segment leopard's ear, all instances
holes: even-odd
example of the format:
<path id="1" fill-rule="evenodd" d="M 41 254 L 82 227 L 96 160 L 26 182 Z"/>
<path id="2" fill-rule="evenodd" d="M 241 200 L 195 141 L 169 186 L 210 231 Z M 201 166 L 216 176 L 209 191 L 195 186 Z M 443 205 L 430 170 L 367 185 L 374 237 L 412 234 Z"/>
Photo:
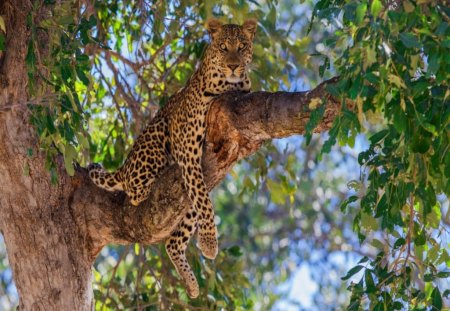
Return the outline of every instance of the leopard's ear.
<path id="1" fill-rule="evenodd" d="M 253 40 L 254 37 L 256 32 L 257 24 L 257 20 L 255 19 L 249 19 L 244 22 L 242 26 L 243 29 L 245 34 L 249 37 L 250 40 Z"/>
<path id="2" fill-rule="evenodd" d="M 211 18 L 207 20 L 206 24 L 206 28 L 208 31 L 211 38 L 211 39 L 215 39 L 215 38 L 220 31 L 221 27 L 223 24 L 219 20 L 214 18 Z"/>

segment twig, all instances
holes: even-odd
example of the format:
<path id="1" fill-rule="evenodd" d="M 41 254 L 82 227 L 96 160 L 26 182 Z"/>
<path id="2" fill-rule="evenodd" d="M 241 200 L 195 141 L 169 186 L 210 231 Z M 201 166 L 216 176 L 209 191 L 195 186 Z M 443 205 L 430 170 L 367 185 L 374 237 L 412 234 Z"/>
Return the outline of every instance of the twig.
<path id="1" fill-rule="evenodd" d="M 121 110 L 120 107 L 119 103 L 116 98 L 115 93 L 112 88 L 111 84 L 109 83 L 102 70 L 96 66 L 98 65 L 96 63 L 95 66 L 96 69 L 100 74 L 103 80 L 107 86 L 112 98 L 115 105 L 120 118 L 123 124 L 123 127 L 125 134 L 126 137 L 129 137 L 128 129 L 128 125 L 126 119 L 123 115 Z"/>
<path id="2" fill-rule="evenodd" d="M 140 128 L 141 119 L 140 109 L 138 104 L 136 100 L 127 92 L 125 90 L 122 83 L 117 70 L 110 58 L 111 57 L 105 57 L 106 63 L 113 73 L 115 81 L 116 81 L 116 87 L 117 89 L 125 100 L 130 108 L 133 114 L 137 131 L 134 132 L 139 132 Z M 121 80 L 125 81 L 125 79 Z"/>

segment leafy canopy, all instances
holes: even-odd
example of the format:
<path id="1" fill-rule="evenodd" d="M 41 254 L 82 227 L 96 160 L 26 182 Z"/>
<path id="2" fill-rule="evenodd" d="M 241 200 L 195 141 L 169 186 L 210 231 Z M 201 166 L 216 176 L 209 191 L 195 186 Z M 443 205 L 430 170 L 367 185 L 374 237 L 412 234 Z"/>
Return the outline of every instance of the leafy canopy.
<path id="1" fill-rule="evenodd" d="M 356 134 L 369 128 L 372 123 L 378 130 L 369 137 L 370 147 L 359 154 L 358 161 L 364 173 L 361 179 L 353 186 L 358 193 L 344 201 L 341 206 L 341 211 L 346 211 L 358 201 L 357 213 L 352 224 L 362 244 L 372 232 L 381 231 L 386 235 L 388 246 L 374 237 L 371 243 L 380 250 L 375 259 L 364 258 L 341 279 L 346 280 L 363 269 L 364 273 L 358 282 L 350 285 L 352 296 L 348 310 L 359 310 L 367 297 L 371 309 L 377 310 L 428 309 L 439 310 L 443 307 L 441 295 L 448 296 L 450 292 L 446 290 L 442 294 L 435 282 L 450 275 L 448 247 L 440 240 L 440 236 L 448 232 L 448 207 L 446 224 L 441 222 L 442 210 L 437 195 L 450 195 L 450 170 L 449 135 L 450 125 L 449 84 L 449 8 L 433 1 L 392 1 L 385 4 L 379 0 L 367 1 L 319 1 L 315 6 L 313 15 L 317 19 L 324 19 L 333 24 L 342 13 L 342 24 L 338 28 L 335 35 L 324 42 L 331 49 L 345 37 L 344 50 L 333 62 L 341 76 L 341 83 L 329 89 L 331 93 L 355 104 L 356 112 L 346 111 L 335 121 L 323 150 L 327 150 L 336 143 L 353 145 Z M 425 287 L 421 286 L 420 281 L 425 281 Z"/>

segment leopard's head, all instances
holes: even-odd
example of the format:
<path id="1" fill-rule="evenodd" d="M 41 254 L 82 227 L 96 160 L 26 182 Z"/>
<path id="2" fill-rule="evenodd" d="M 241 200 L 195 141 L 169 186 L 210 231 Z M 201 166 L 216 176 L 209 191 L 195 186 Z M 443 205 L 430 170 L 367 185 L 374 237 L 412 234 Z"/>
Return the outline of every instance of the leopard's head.
<path id="1" fill-rule="evenodd" d="M 252 19 L 245 21 L 242 25 L 228 24 L 223 24 L 216 19 L 209 19 L 206 26 L 211 38 L 211 43 L 206 52 L 207 60 L 212 63 L 222 77 L 229 83 L 238 83 L 246 79 L 246 74 L 248 67 L 252 60 L 253 40 L 256 30 L 257 25 L 256 20 Z"/>

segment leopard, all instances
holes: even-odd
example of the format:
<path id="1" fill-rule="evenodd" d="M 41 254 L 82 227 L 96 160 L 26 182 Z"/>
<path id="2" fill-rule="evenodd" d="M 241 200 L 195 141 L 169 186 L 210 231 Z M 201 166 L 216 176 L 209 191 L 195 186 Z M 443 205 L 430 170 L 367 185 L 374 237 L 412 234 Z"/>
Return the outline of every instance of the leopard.
<path id="1" fill-rule="evenodd" d="M 200 292 L 198 283 L 186 257 L 186 249 L 190 240 L 197 231 L 197 246 L 206 258 L 214 260 L 218 252 L 218 236 L 213 207 L 205 184 L 201 163 L 206 130 L 206 118 L 210 105 L 215 98 L 228 91 L 250 92 L 251 84 L 249 69 L 253 55 L 253 44 L 258 22 L 254 19 L 247 19 L 242 25 L 234 24 L 224 24 L 220 20 L 213 18 L 206 21 L 205 27 L 209 34 L 210 42 L 206 47 L 201 62 L 184 87 L 171 96 L 166 105 L 161 108 L 136 139 L 123 165 L 114 172 L 108 172 L 99 164 L 93 163 L 88 166 L 89 177 L 95 185 L 109 191 L 124 191 L 129 198 L 131 204 L 137 206 L 149 197 L 152 184 L 164 168 L 175 163 L 181 168 L 183 184 L 191 203 L 187 212 L 176 228 L 165 241 L 166 252 L 185 285 L 189 298 L 197 298 Z"/>

